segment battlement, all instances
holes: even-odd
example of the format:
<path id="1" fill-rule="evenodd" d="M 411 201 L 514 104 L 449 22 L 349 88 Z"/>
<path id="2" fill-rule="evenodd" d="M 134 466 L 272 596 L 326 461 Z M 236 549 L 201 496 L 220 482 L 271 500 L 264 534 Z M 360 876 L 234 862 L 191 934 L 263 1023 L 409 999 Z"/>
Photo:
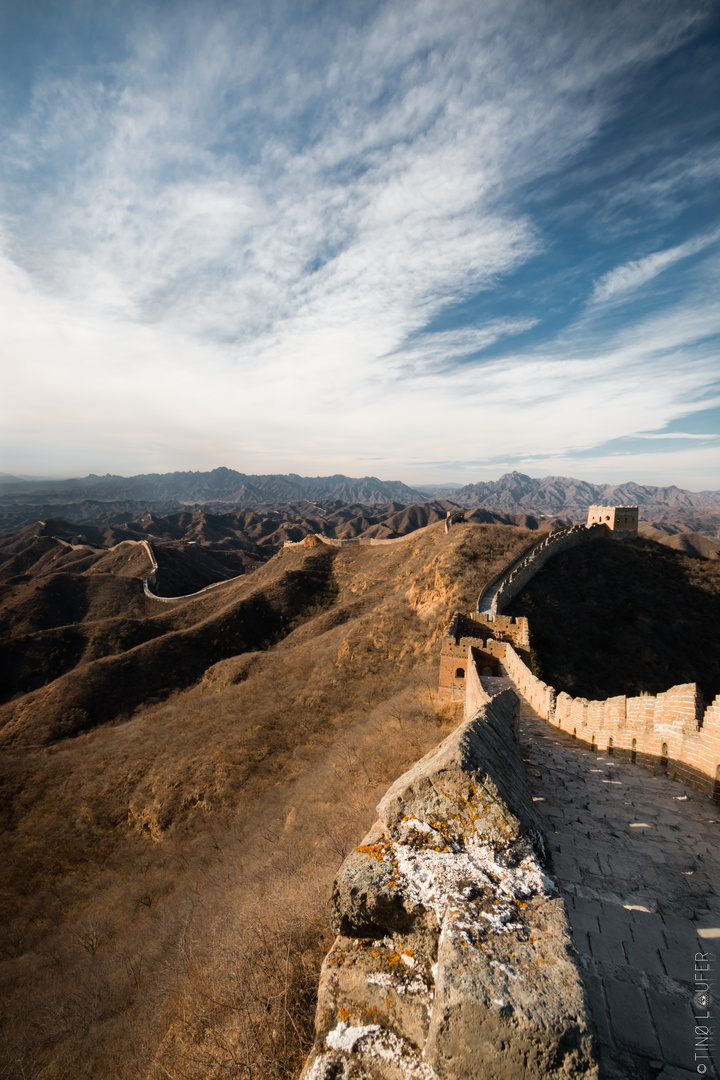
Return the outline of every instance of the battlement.
<path id="1" fill-rule="evenodd" d="M 506 644 L 511 643 L 521 649 L 529 648 L 528 620 L 524 617 L 492 616 L 482 613 L 463 614 L 455 611 L 441 642 L 439 693 L 441 697 L 455 701 L 464 701 L 469 647 L 473 646 L 477 655 L 480 673 L 484 676 L 500 676 L 499 661 L 505 653 Z"/>
<path id="2" fill-rule="evenodd" d="M 587 523 L 574 525 L 551 533 L 538 542 L 485 584 L 478 599 L 478 611 L 496 616 L 525 585 L 552 557 L 565 550 L 608 536 L 621 539 L 638 537 L 638 506 L 604 506 L 594 505 L 589 508 Z"/>
<path id="3" fill-rule="evenodd" d="M 577 525 L 546 538 L 489 583 L 495 588 L 489 612 L 453 615 L 441 645 L 439 696 L 472 704 L 471 682 L 487 675 L 507 674 L 539 716 L 593 747 L 629 757 L 633 761 L 663 770 L 714 797 L 720 798 L 720 695 L 705 709 L 696 684 L 677 685 L 658 695 L 622 696 L 596 701 L 574 698 L 541 681 L 530 669 L 520 653 L 530 650 L 529 620 L 498 615 L 497 611 L 522 589 L 528 580 L 544 565 L 550 555 L 602 536 L 636 536 L 638 507 L 590 507 L 587 527 Z M 487 589 L 480 595 L 479 605 L 488 597 Z"/>

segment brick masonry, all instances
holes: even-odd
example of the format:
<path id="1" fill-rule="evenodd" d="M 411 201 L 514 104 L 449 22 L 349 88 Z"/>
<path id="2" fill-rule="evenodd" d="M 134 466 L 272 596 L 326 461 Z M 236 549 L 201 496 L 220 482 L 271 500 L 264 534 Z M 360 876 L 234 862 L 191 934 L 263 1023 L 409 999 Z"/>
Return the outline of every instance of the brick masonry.
<path id="1" fill-rule="evenodd" d="M 492 584 L 492 594 L 483 589 L 477 606 L 490 608 L 467 617 L 457 614 L 442 641 L 439 688 L 440 696 L 462 702 L 472 662 L 477 677 L 498 675 L 500 664 L 538 715 L 594 749 L 621 756 L 688 783 L 712 797 L 720 798 L 720 694 L 704 709 L 696 683 L 681 684 L 657 695 L 619 696 L 599 701 L 572 697 L 537 679 L 517 651 L 530 648 L 528 619 L 513 619 L 499 613 L 549 559 L 557 553 L 604 536 L 637 536 L 637 507 L 592 506 L 588 512 L 588 523 L 550 534 Z"/>

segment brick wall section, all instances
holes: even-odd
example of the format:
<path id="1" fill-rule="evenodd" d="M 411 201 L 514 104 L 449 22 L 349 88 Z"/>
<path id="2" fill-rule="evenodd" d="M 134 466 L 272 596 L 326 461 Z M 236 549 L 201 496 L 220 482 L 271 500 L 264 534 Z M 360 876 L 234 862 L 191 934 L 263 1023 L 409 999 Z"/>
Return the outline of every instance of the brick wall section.
<path id="1" fill-rule="evenodd" d="M 466 681 L 468 674 L 468 648 L 476 647 L 479 673 L 489 675 L 499 674 L 497 662 L 504 655 L 505 641 L 509 641 L 521 648 L 529 648 L 528 620 L 524 617 L 497 616 L 494 620 L 483 614 L 474 613 L 468 617 L 458 612 L 453 615 L 447 632 L 442 639 L 439 678 L 439 694 L 441 698 L 454 701 L 464 701 L 466 697 Z"/>
<path id="2" fill-rule="evenodd" d="M 379 546 L 396 545 L 415 538 L 419 535 L 431 529 L 437 529 L 441 524 L 445 532 L 449 531 L 445 522 L 433 522 L 404 535 L 391 538 L 370 538 L 358 537 L 346 539 L 333 538 L 320 533 L 310 534 L 329 546 L 339 548 L 353 545 L 372 546 Z M 304 543 L 305 538 L 299 541 L 285 541 L 283 547 L 289 547 L 297 546 Z"/>
<path id="3" fill-rule="evenodd" d="M 491 576 L 484 584 L 480 592 L 476 606 L 478 612 L 481 612 L 483 607 L 483 601 L 487 593 L 491 591 L 498 582 L 508 575 L 515 565 L 520 563 L 538 544 L 544 542 L 544 540 L 540 542 L 534 539 L 524 546 L 511 562 Z"/>
<path id="4" fill-rule="evenodd" d="M 468 663 L 468 648 L 472 641 L 464 638 L 456 645 L 454 639 L 443 638 L 439 677 L 439 697 L 455 701 L 465 701 L 466 685 L 466 678 Z M 457 674 L 462 670 L 462 675 Z"/>
<path id="5" fill-rule="evenodd" d="M 697 684 L 692 683 L 677 685 L 658 695 L 620 696 L 598 701 L 572 697 L 564 692 L 559 693 L 536 677 L 511 645 L 505 645 L 502 663 L 508 675 L 540 716 L 589 745 L 630 758 L 654 768 L 667 766 L 668 773 L 711 795 L 717 795 L 718 770 L 720 766 L 720 695 L 703 711 Z"/>
<path id="6" fill-rule="evenodd" d="M 482 664 L 483 658 L 481 652 L 476 646 L 470 645 L 467 651 L 467 670 L 464 718 L 468 720 L 477 714 L 483 706 L 489 703 L 490 697 L 482 686 L 481 679 Z"/>
<path id="7" fill-rule="evenodd" d="M 614 532 L 634 537 L 638 536 L 638 528 L 639 508 L 635 506 L 612 506 L 595 504 L 588 508 L 587 526 L 597 523 L 605 523 Z"/>

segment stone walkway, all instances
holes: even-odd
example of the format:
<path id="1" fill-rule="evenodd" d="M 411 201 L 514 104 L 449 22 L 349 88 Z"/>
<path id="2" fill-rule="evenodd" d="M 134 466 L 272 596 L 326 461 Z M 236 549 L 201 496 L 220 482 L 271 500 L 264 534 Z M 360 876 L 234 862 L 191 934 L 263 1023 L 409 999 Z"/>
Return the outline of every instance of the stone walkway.
<path id="1" fill-rule="evenodd" d="M 594 753 L 543 720 L 521 699 L 519 736 L 536 806 L 543 820 L 554 871 L 563 892 L 601 1045 L 601 1076 L 607 1080 L 686 1080 L 700 1076 L 720 1076 L 720 807 L 681 784 L 606 754 Z M 711 1005 L 701 1004 L 696 995 L 707 979 L 710 983 Z M 487 680 L 488 690 L 495 691 L 510 680 Z M 715 1029 L 709 1038 L 705 1027 Z"/>

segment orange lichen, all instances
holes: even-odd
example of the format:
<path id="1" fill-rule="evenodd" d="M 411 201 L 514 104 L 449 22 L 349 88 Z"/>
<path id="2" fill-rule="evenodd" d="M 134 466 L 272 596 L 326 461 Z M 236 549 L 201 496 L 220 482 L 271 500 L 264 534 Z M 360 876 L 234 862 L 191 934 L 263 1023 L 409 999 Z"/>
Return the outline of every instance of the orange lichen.
<path id="1" fill-rule="evenodd" d="M 388 842 L 384 843 L 380 842 L 373 845 L 358 845 L 354 850 L 368 855 L 381 861 L 390 853 L 391 848 Z"/>

